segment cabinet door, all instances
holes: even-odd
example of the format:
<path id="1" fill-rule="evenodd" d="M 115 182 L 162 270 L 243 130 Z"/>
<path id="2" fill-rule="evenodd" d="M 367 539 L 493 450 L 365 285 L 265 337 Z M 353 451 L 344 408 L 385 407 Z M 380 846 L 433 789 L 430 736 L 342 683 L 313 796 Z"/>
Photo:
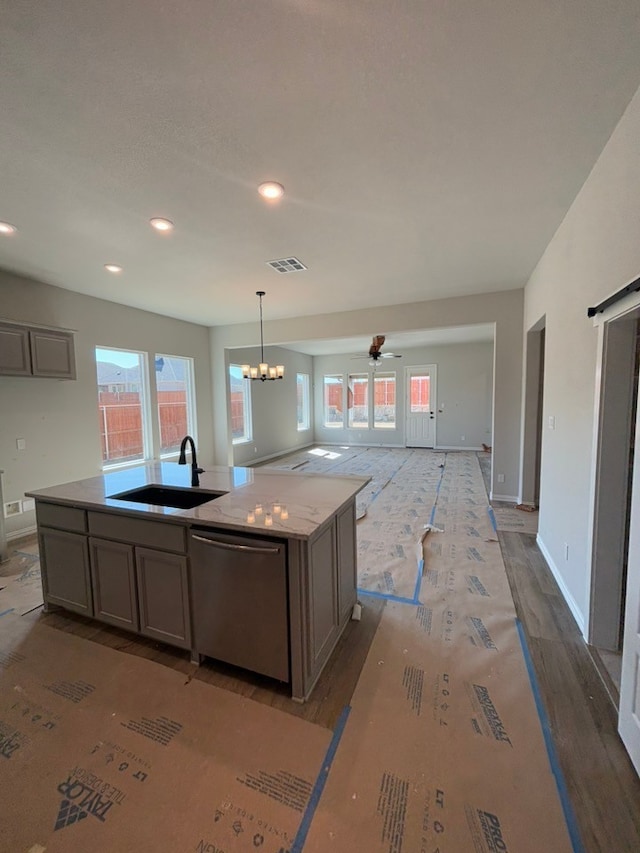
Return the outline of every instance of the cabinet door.
<path id="1" fill-rule="evenodd" d="M 31 365 L 28 328 L 10 324 L 0 324 L 0 374 L 22 376 L 31 375 Z"/>
<path id="2" fill-rule="evenodd" d="M 138 605 L 133 546 L 126 544 L 89 537 L 89 543 L 92 585 L 93 593 L 94 617 L 115 626 L 130 630 L 139 631 Z"/>
<path id="3" fill-rule="evenodd" d="M 340 620 L 339 616 L 335 522 L 311 543 L 309 553 L 308 595 L 309 615 L 309 631 L 307 652 L 309 671 L 319 672 L 332 650 L 339 635 Z"/>
<path id="4" fill-rule="evenodd" d="M 340 621 L 341 625 L 349 620 L 357 597 L 357 563 L 355 501 L 352 501 L 337 517 L 337 550 L 338 572 L 338 588 Z"/>
<path id="5" fill-rule="evenodd" d="M 187 567 L 186 557 L 145 548 L 135 547 L 135 556 L 140 618 L 140 633 L 182 648 L 191 648 Z"/>
<path id="6" fill-rule="evenodd" d="M 50 377 L 65 379 L 76 379 L 73 333 L 44 329 L 31 329 L 29 333 L 30 339 L 32 370 L 33 376 Z"/>
<path id="7" fill-rule="evenodd" d="M 89 616 L 93 616 L 87 537 L 81 534 L 44 528 L 40 528 L 39 539 L 43 589 L 43 594 L 46 601 Z"/>

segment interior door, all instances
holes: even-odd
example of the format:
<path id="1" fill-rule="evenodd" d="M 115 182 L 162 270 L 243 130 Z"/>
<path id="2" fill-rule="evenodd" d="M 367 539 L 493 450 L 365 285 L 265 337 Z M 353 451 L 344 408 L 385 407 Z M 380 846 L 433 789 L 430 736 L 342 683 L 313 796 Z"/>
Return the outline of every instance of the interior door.
<path id="1" fill-rule="evenodd" d="M 435 385 L 436 371 L 436 365 L 426 365 L 426 366 L 406 368 L 406 436 L 405 443 L 407 447 L 424 447 L 431 448 L 435 447 L 436 421 L 436 389 Z"/>
<path id="2" fill-rule="evenodd" d="M 618 730 L 636 770 L 640 775 L 640 452 L 640 418 L 636 416 L 635 449 L 633 471 L 631 509 L 627 570 L 627 580 L 619 715 Z"/>

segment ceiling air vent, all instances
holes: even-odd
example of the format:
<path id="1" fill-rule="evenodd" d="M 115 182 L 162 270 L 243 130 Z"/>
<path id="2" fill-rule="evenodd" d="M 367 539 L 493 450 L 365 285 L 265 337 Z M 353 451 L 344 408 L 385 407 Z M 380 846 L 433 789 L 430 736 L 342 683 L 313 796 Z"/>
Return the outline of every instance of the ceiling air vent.
<path id="1" fill-rule="evenodd" d="M 271 267 L 276 271 L 280 273 L 288 273 L 302 271 L 308 269 L 305 265 L 295 257 L 290 257 L 282 259 L 274 260 L 267 262 L 267 265 Z"/>

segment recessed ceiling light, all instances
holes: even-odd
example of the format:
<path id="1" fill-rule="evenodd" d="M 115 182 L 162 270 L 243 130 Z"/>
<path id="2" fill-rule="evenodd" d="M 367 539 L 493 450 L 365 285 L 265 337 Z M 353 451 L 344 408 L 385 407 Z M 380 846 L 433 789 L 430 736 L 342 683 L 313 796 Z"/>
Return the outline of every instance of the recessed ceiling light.
<path id="1" fill-rule="evenodd" d="M 150 221 L 151 226 L 158 231 L 163 232 L 170 232 L 174 227 L 174 223 L 167 219 L 161 218 L 151 218 Z"/>
<path id="2" fill-rule="evenodd" d="M 123 270 L 122 266 L 116 264 L 110 263 L 104 265 L 104 268 L 108 271 L 112 273 L 121 273 Z"/>
<path id="3" fill-rule="evenodd" d="M 16 227 L 7 222 L 0 222 L 0 233 L 8 235 L 13 234 L 17 231 Z"/>
<path id="4" fill-rule="evenodd" d="M 284 188 L 282 184 L 271 181 L 264 182 L 259 185 L 258 190 L 259 194 L 264 198 L 268 200 L 276 200 L 281 198 L 284 194 Z"/>

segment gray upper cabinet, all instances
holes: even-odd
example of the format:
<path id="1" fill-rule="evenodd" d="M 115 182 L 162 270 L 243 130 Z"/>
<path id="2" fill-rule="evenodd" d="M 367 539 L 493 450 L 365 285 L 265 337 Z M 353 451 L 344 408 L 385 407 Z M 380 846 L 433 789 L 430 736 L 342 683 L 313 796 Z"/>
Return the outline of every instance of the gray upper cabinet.
<path id="1" fill-rule="evenodd" d="M 63 379 L 75 379 L 76 375 L 73 333 L 68 331 L 1 322 L 0 327 L 0 375 L 23 376 L 32 376 Z"/>
<path id="2" fill-rule="evenodd" d="M 5 324 L 0 324 L 0 373 L 7 375 L 22 376 L 31 376 L 31 363 L 29 339 L 29 332 L 27 328 Z"/>

